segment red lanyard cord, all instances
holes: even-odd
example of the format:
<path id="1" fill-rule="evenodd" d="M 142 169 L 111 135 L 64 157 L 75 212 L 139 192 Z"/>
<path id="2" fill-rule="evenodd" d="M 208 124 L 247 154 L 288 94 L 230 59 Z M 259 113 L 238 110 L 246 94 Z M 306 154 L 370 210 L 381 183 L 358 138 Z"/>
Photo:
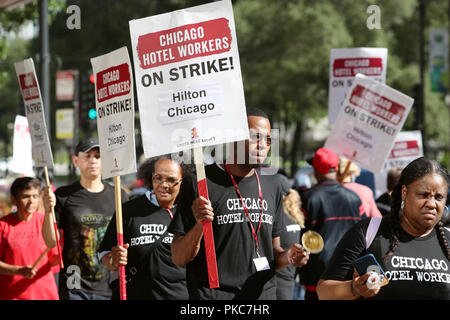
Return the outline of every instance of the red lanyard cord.
<path id="1" fill-rule="evenodd" d="M 253 237 L 255 241 L 256 249 L 258 249 L 258 234 L 261 227 L 263 211 L 263 197 L 259 177 L 256 170 L 255 171 L 256 179 L 257 179 L 260 203 L 261 212 L 259 218 L 258 228 L 256 232 L 253 226 L 250 216 L 246 207 L 243 199 L 236 182 L 227 164 L 225 163 L 224 163 L 227 171 L 233 183 L 235 189 L 241 201 L 244 210 L 248 219 L 251 229 Z"/>
<path id="2" fill-rule="evenodd" d="M 173 214 L 170 209 L 166 209 L 166 210 L 169 214 L 171 219 L 173 219 Z"/>

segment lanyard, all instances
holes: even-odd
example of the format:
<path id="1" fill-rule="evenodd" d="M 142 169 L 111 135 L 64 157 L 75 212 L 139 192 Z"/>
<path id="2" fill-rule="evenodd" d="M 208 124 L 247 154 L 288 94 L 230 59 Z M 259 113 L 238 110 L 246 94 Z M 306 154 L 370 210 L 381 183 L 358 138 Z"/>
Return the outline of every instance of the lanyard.
<path id="1" fill-rule="evenodd" d="M 170 209 L 166 209 L 169 214 L 171 219 L 173 219 L 173 214 Z"/>
<path id="2" fill-rule="evenodd" d="M 236 182 L 227 164 L 225 163 L 224 163 L 227 171 L 233 183 L 235 189 L 241 201 L 244 210 L 248 219 L 251 229 L 253 237 L 254 238 L 257 251 L 259 257 L 258 246 L 258 233 L 260 229 L 262 221 L 263 207 L 263 199 L 260 181 L 256 170 L 255 169 L 255 173 L 258 185 L 260 202 L 261 211 L 259 219 L 258 228 L 255 233 L 255 231 L 251 219 L 240 192 Z"/>

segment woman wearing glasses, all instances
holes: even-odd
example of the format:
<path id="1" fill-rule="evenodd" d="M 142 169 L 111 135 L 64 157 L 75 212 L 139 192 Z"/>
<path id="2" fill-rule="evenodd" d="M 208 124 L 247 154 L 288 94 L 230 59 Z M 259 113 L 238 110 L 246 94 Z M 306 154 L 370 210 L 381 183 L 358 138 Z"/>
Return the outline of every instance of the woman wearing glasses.
<path id="1" fill-rule="evenodd" d="M 171 299 L 188 299 L 185 268 L 176 267 L 172 261 L 171 252 L 172 234 L 167 232 L 168 227 L 175 213 L 175 201 L 178 195 L 184 171 L 181 165 L 167 156 L 149 159 L 139 168 L 138 178 L 142 179 L 149 191 L 123 205 L 123 210 L 124 247 L 116 246 L 116 226 L 115 217 L 111 220 L 99 250 L 102 261 L 110 270 L 118 270 L 118 265 L 125 265 L 127 277 L 127 296 L 129 300 L 138 299 L 152 300 Z M 118 297 L 118 285 L 113 289 L 115 293 L 114 298 Z"/>

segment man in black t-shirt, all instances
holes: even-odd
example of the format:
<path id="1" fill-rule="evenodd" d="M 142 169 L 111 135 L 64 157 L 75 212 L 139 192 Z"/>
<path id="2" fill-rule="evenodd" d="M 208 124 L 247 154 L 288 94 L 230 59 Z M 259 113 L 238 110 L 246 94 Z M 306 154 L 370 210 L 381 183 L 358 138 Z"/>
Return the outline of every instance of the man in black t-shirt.
<path id="1" fill-rule="evenodd" d="M 94 138 L 89 138 L 82 141 L 76 146 L 75 153 L 72 157 L 73 164 L 80 170 L 81 179 L 69 185 L 58 188 L 55 192 L 56 200 L 55 213 L 59 228 L 63 231 L 64 246 L 63 253 L 64 268 L 60 273 L 59 289 L 61 299 L 74 300 L 106 300 L 111 298 L 112 292 L 109 284 L 117 277 L 117 273 L 112 273 L 98 259 L 97 251 L 115 210 L 115 197 L 114 188 L 101 180 L 101 166 L 99 144 Z M 122 190 L 122 203 L 128 200 L 127 196 Z"/>
<path id="2" fill-rule="evenodd" d="M 318 184 L 311 189 L 302 194 L 302 207 L 306 217 L 305 230 L 312 230 L 320 233 L 324 241 L 324 249 L 318 254 L 312 255 L 308 263 L 300 272 L 300 282 L 305 285 L 306 292 L 305 295 L 305 300 L 317 300 L 316 286 L 329 261 L 337 244 L 346 231 L 363 218 L 366 218 L 365 213 L 360 217 L 360 212 L 364 210 L 360 199 L 356 193 L 340 184 L 336 179 L 336 174 L 339 163 L 339 158 L 333 150 L 326 148 L 321 148 L 317 150 L 313 159 L 308 161 L 314 167 L 314 174 Z"/>
<path id="3" fill-rule="evenodd" d="M 175 264 L 179 266 L 187 265 L 187 282 L 190 299 L 276 299 L 275 269 L 280 269 L 291 263 L 298 267 L 306 264 L 309 254 L 298 244 L 294 244 L 287 250 L 283 250 L 280 245 L 280 234 L 284 227 L 284 220 L 282 210 L 282 193 L 280 185 L 274 176 L 262 174 L 258 168 L 265 159 L 270 149 L 271 135 L 270 123 L 266 114 L 258 109 L 249 108 L 247 111 L 250 139 L 245 141 L 245 163 L 238 163 L 237 146 L 235 142 L 234 158 L 230 156 L 224 164 L 213 164 L 205 167 L 209 200 L 197 198 L 197 183 L 182 185 L 178 210 L 168 231 L 175 235 L 172 244 L 172 257 Z M 208 281 L 208 275 L 203 238 L 202 221 L 212 221 L 220 288 L 210 289 Z"/>

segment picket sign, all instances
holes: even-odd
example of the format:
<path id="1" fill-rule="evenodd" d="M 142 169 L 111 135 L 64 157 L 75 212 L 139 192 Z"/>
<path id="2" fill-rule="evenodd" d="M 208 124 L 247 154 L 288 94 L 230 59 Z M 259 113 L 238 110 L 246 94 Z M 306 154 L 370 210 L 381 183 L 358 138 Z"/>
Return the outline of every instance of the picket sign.
<path id="1" fill-rule="evenodd" d="M 145 157 L 149 158 L 166 154 L 175 154 L 186 151 L 193 151 L 197 173 L 199 196 L 208 198 L 202 148 L 210 146 L 225 144 L 248 139 L 249 135 L 242 78 L 232 4 L 230 0 L 224 0 L 130 21 L 130 32 L 135 72 L 135 76 L 141 127 L 142 141 Z M 209 283 L 210 289 L 219 287 L 212 222 L 204 222 L 203 225 Z"/>
<path id="2" fill-rule="evenodd" d="M 361 74 L 357 74 L 350 89 L 329 135 L 324 145 L 325 148 L 333 149 L 336 153 L 353 161 L 360 167 L 376 173 L 381 170 L 399 132 L 405 122 L 414 100 L 406 95 L 390 87 Z"/>
<path id="3" fill-rule="evenodd" d="M 331 48 L 330 57 L 329 85 L 328 108 L 328 115 L 329 125 L 333 125 L 345 100 L 348 90 L 352 85 L 356 75 L 359 73 L 382 83 L 386 83 L 386 77 L 388 50 L 387 48 L 373 48 L 362 47 L 358 48 Z"/>
<path id="4" fill-rule="evenodd" d="M 97 127 L 101 152 L 102 174 L 103 179 L 114 178 L 117 242 L 118 246 L 124 246 L 122 212 L 121 185 L 120 176 L 136 172 L 136 161 L 134 131 L 134 97 L 132 71 L 127 48 L 122 47 L 109 53 L 91 59 L 95 80 L 95 90 L 97 117 Z M 120 299 L 127 300 L 125 266 L 119 264 L 119 277 Z"/>
<path id="5" fill-rule="evenodd" d="M 39 84 L 36 74 L 33 60 L 30 58 L 15 63 L 15 68 L 24 104 L 29 127 L 32 144 L 32 156 L 36 167 L 43 167 L 47 186 L 50 186 L 47 167 L 49 166 L 53 167 L 53 158 L 44 115 L 44 107 Z M 51 208 L 51 217 L 53 224 L 58 250 L 60 267 L 64 268 L 60 243 L 54 208 Z"/>
<path id="6" fill-rule="evenodd" d="M 12 162 L 10 165 L 9 170 L 13 172 L 18 173 L 24 176 L 34 176 L 33 166 L 32 149 L 32 144 L 28 122 L 26 116 L 16 115 L 14 123 L 13 150 L 13 155 Z"/>
<path id="7" fill-rule="evenodd" d="M 393 147 L 391 149 L 388 157 L 385 162 L 381 171 L 374 174 L 375 182 L 375 193 L 377 198 L 387 191 L 387 179 L 388 171 L 394 167 L 404 168 L 412 161 L 424 155 L 423 150 L 422 134 L 420 130 L 414 130 L 410 131 L 402 131 L 396 136 Z"/>

